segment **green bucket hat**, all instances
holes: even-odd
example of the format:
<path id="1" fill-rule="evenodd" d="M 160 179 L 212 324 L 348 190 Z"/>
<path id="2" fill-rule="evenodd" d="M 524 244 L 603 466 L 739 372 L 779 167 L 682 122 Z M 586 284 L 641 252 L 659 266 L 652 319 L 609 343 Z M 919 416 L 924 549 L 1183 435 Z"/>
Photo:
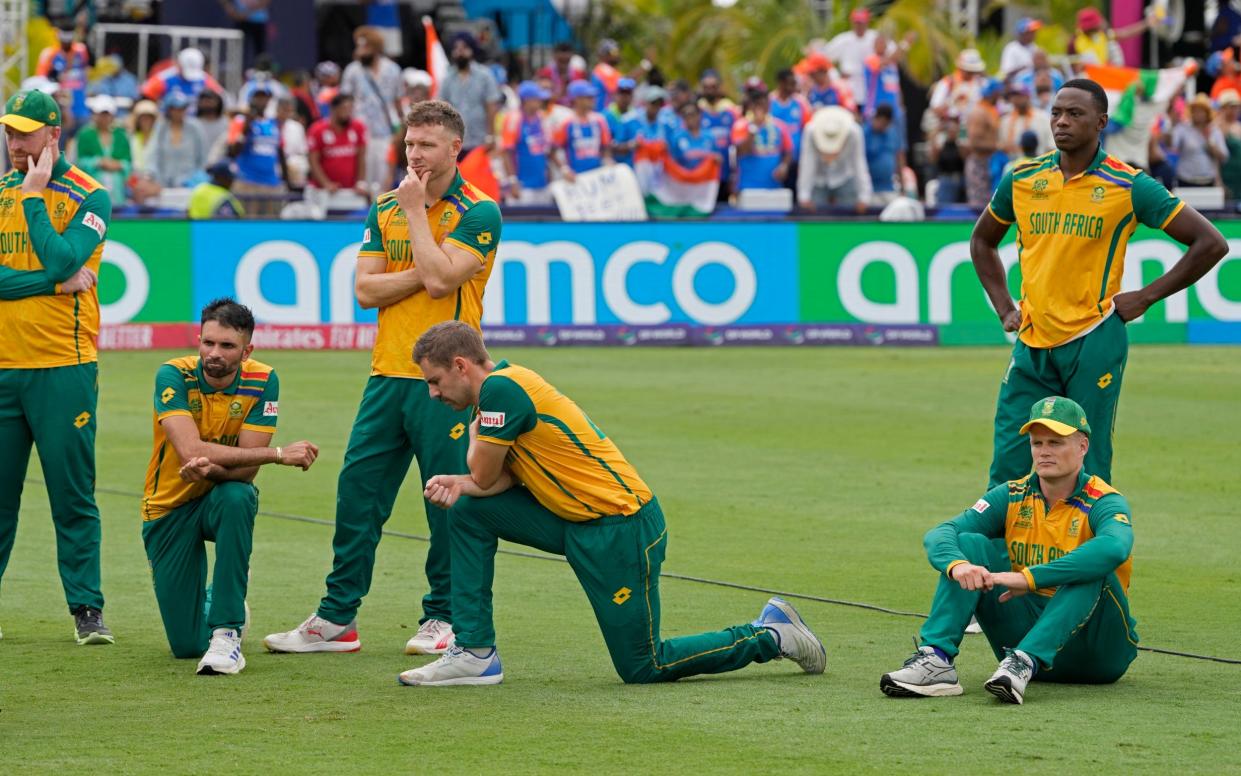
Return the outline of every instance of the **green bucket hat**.
<path id="1" fill-rule="evenodd" d="M 1085 412 L 1081 406 L 1072 400 L 1064 397 L 1052 396 L 1036 402 L 1031 409 L 1029 419 L 1020 429 L 1020 433 L 1025 434 L 1032 425 L 1039 424 L 1062 436 L 1067 436 L 1078 431 L 1090 436 L 1091 432 Z"/>
<path id="2" fill-rule="evenodd" d="M 61 111 L 59 106 L 51 96 L 41 91 L 33 90 L 17 93 L 6 102 L 4 115 L 0 119 L 0 123 L 12 127 L 21 132 L 32 132 L 45 126 L 61 126 Z"/>

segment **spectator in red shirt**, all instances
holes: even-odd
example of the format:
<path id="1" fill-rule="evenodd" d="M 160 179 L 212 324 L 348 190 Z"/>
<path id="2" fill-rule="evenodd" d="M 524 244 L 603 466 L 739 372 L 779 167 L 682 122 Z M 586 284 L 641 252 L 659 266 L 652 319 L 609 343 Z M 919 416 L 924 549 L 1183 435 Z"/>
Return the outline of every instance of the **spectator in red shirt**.
<path id="1" fill-rule="evenodd" d="M 309 130 L 308 139 L 310 170 L 308 185 L 332 193 L 342 190 L 353 190 L 369 199 L 371 193 L 365 184 L 365 171 L 367 132 L 366 126 L 353 117 L 353 99 L 349 94 L 339 93 L 331 99 L 329 116 L 314 123 Z"/>

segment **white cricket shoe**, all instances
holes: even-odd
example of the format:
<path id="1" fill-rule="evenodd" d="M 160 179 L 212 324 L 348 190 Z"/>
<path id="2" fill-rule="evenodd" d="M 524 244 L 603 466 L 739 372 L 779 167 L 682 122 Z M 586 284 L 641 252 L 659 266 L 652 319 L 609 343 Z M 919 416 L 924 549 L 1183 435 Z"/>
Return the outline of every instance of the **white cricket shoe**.
<path id="1" fill-rule="evenodd" d="M 774 636 L 781 656 L 793 660 L 807 673 L 820 674 L 824 672 L 826 665 L 825 649 L 823 643 L 809 628 L 794 607 L 786 601 L 778 597 L 772 597 L 761 612 L 759 618 L 753 622 L 753 626 L 765 628 Z"/>
<path id="2" fill-rule="evenodd" d="M 1001 700 L 1010 703 L 1023 704 L 1025 690 L 1034 673 L 1033 659 L 1021 650 L 1007 649 L 1005 657 L 991 677 L 984 685 L 986 690 Z"/>
<path id="3" fill-rule="evenodd" d="M 204 654 L 197 667 L 197 675 L 235 675 L 245 668 L 246 662 L 241 650 L 241 634 L 238 630 L 227 628 L 219 628 L 214 630 L 208 651 Z"/>
<path id="4" fill-rule="evenodd" d="M 410 686 L 492 685 L 502 683 L 503 674 L 498 652 L 494 647 L 484 656 L 480 657 L 469 650 L 453 645 L 439 658 L 428 665 L 406 671 L 398 675 L 399 684 Z"/>
<path id="5" fill-rule="evenodd" d="M 879 687 L 883 693 L 891 697 L 930 697 L 957 696 L 963 693 L 954 665 L 938 656 L 932 646 L 922 646 L 917 648 L 913 656 L 905 661 L 901 669 L 882 675 Z"/>
<path id="6" fill-rule="evenodd" d="M 311 616 L 295 629 L 287 632 L 267 635 L 263 640 L 264 647 L 272 652 L 289 653 L 334 652 L 357 652 L 361 647 L 356 626 L 356 620 L 344 626 L 335 624 L 320 617 L 316 613 Z"/>
<path id="7" fill-rule="evenodd" d="M 405 654 L 409 655 L 422 654 L 444 654 L 455 642 L 455 636 L 451 624 L 435 619 L 429 619 L 422 623 L 415 635 L 408 640 L 405 649 Z"/>
<path id="8" fill-rule="evenodd" d="M 974 635 L 983 633 L 981 626 L 978 622 L 976 617 L 972 617 L 970 623 L 965 629 L 965 633 Z"/>

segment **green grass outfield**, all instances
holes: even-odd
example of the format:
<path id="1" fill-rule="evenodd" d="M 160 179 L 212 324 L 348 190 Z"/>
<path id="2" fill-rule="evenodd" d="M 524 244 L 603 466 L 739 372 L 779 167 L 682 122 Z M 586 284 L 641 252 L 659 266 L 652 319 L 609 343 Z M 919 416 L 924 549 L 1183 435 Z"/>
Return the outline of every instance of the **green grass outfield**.
<path id="1" fill-rule="evenodd" d="M 878 677 L 907 658 L 919 620 L 837 605 L 796 601 L 828 647 L 827 675 L 807 677 L 787 660 L 661 686 L 624 686 L 613 671 L 587 602 L 566 564 L 509 556 L 497 561 L 496 615 L 506 680 L 500 687 L 431 689 L 398 687 L 395 674 L 415 664 L 401 650 L 417 623 L 425 543 L 389 536 L 380 545 L 374 587 L 359 616 L 362 652 L 351 655 L 268 655 L 258 641 L 264 633 L 292 628 L 316 607 L 330 563 L 331 527 L 265 515 L 257 522 L 249 600 L 255 616 L 240 677 L 196 677 L 193 663 L 169 657 L 141 543 L 137 499 L 150 453 L 152 378 L 167 352 L 104 355 L 98 451 L 107 622 L 119 637 L 116 647 L 76 647 L 55 569 L 52 528 L 42 484 L 30 482 L 0 604 L 0 771 L 7 773 L 524 773 L 912 772 L 1215 773 L 1241 770 L 1241 667 L 1144 652 L 1119 684 L 1101 688 L 1033 684 L 1025 707 L 1002 706 L 980 687 L 996 664 L 982 637 L 969 637 L 959 661 L 964 697 L 920 701 L 888 699 L 878 692 Z M 538 370 L 579 403 L 618 444 L 661 498 L 671 530 L 666 572 L 925 612 L 936 578 L 921 550 L 924 530 L 974 503 L 985 485 L 994 394 L 1008 357 L 1002 349 L 825 349 L 611 350 L 562 349 L 497 352 Z M 1132 351 L 1117 432 L 1116 486 L 1132 501 L 1137 544 L 1131 599 L 1144 645 L 1241 658 L 1237 513 L 1241 367 L 1237 349 L 1140 347 Z M 282 383 L 280 440 L 313 439 L 323 451 L 310 473 L 272 466 L 259 476 L 263 511 L 332 519 L 338 468 L 367 370 L 367 354 L 257 353 L 278 368 Z M 766 594 L 668 579 L 663 583 L 664 635 L 697 632 L 753 619 Z M 425 535 L 419 488 L 406 483 L 389 530 Z"/>

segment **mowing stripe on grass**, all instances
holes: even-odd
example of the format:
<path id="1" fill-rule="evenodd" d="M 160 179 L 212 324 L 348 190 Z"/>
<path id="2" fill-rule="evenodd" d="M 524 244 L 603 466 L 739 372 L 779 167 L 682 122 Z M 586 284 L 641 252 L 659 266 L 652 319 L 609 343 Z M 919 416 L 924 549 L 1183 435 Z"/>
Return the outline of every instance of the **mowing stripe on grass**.
<path id="1" fill-rule="evenodd" d="M 762 587 L 662 571 L 660 577 L 766 594 L 807 601 L 858 608 L 898 616 L 926 619 L 927 615 L 923 613 L 898 610 L 867 603 Z M 1139 645 L 1136 649 L 1148 652 L 1241 666 L 1241 659 L 1213 656 Z M 334 527 L 335 521 L 300 515 L 259 510 L 258 515 L 267 517 L 330 527 Z M 525 558 L 566 563 L 565 557 L 536 552 L 499 548 L 498 553 Z M 142 499 L 142 494 L 112 488 L 96 487 L 96 493 L 136 499 Z M 381 530 L 383 535 L 429 543 L 430 538 L 426 536 L 385 529 Z M 43 480 L 27 478 L 26 483 L 45 486 Z"/>

